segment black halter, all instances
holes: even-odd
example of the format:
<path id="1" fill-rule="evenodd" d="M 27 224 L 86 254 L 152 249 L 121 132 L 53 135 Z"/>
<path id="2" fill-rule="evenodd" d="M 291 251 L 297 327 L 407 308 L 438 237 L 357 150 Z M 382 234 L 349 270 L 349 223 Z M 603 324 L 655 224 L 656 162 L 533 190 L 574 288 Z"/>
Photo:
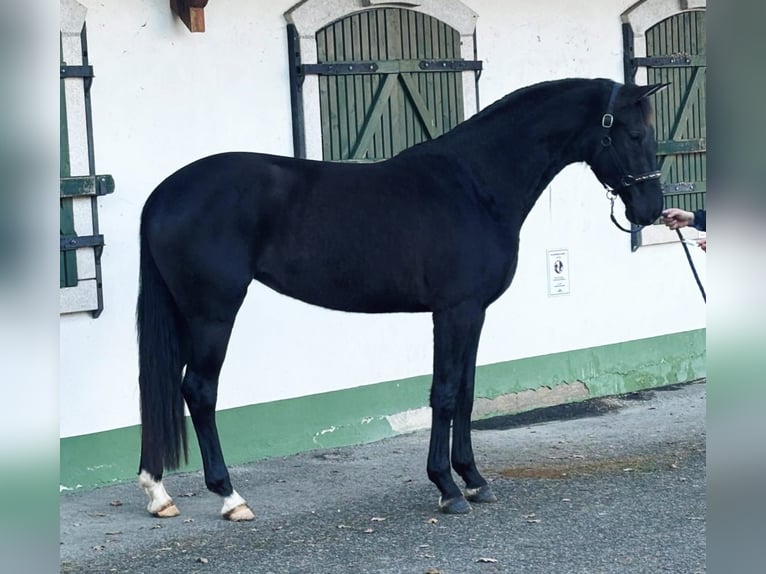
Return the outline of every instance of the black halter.
<path id="1" fill-rule="evenodd" d="M 613 112 L 615 100 L 621 86 L 617 83 L 614 83 L 607 106 L 607 110 L 602 117 L 601 124 L 604 134 L 601 139 L 601 151 L 608 150 L 621 175 L 618 187 L 612 187 L 603 181 L 600 181 L 607 191 L 607 197 L 611 203 L 611 209 L 610 218 L 615 225 L 621 230 L 628 233 L 632 233 L 634 231 L 622 227 L 617 221 L 614 215 L 614 203 L 619 191 L 648 180 L 657 179 L 661 176 L 661 171 L 653 171 L 634 176 L 628 173 L 624 167 L 612 144 L 612 140 L 609 131 L 613 125 L 614 121 Z M 644 226 L 638 226 L 636 231 L 642 229 Z"/>

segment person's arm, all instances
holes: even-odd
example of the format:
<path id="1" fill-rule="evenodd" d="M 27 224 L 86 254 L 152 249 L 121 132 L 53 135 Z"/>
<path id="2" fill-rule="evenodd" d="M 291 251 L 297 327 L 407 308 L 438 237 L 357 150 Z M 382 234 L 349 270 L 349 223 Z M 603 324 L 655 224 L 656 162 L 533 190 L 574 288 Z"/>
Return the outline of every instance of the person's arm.
<path id="1" fill-rule="evenodd" d="M 706 210 L 687 211 L 677 208 L 668 208 L 662 212 L 662 222 L 670 229 L 677 230 L 687 226 L 692 226 L 701 231 L 706 231 Z M 697 241 L 699 246 L 706 253 L 706 238 L 702 238 Z"/>
<path id="2" fill-rule="evenodd" d="M 702 231 L 706 231 L 706 210 L 701 209 L 694 211 L 693 216 L 692 225 L 697 229 Z"/>
<path id="3" fill-rule="evenodd" d="M 695 213 L 677 208 L 668 208 L 662 212 L 662 222 L 669 228 L 673 230 L 679 229 L 691 225 L 695 225 Z"/>

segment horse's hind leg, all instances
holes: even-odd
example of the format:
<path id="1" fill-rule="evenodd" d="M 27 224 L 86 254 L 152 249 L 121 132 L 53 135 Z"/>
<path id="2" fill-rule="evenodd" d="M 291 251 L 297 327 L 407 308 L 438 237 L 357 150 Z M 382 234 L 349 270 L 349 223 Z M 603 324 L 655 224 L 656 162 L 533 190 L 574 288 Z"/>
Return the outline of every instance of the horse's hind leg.
<path id="1" fill-rule="evenodd" d="M 483 319 L 482 313 L 482 321 L 475 326 L 475 330 L 470 333 L 470 345 L 466 359 L 463 366 L 463 374 L 457 397 L 452 432 L 452 467 L 462 477 L 466 484 L 465 495 L 466 499 L 472 502 L 495 502 L 497 499 L 489 486 L 478 470 L 475 461 L 471 440 L 471 416 L 474 398 L 476 358 Z"/>
<path id="2" fill-rule="evenodd" d="M 144 490 L 149 498 L 149 503 L 146 509 L 153 515 L 162 518 L 170 518 L 178 515 L 179 511 L 164 487 L 162 480 L 162 474 L 155 475 L 145 470 L 142 465 L 139 477 L 139 484 Z"/>
<path id="3" fill-rule="evenodd" d="M 207 488 L 224 499 L 221 513 L 224 518 L 235 521 L 252 520 L 254 516 L 244 499 L 233 489 L 225 463 L 219 439 L 215 417 L 219 374 L 223 363 L 234 320 L 233 316 L 228 320 L 208 320 L 194 319 L 189 322 L 191 338 L 191 358 L 188 364 L 182 387 L 182 392 L 190 412 L 200 448 Z"/>
<path id="4" fill-rule="evenodd" d="M 452 477 L 450 466 L 450 426 L 459 408 L 458 401 L 464 401 L 463 378 L 468 364 L 474 365 L 479 336 L 484 316 L 483 308 L 472 302 L 467 302 L 451 309 L 434 313 L 434 373 L 431 391 L 432 425 L 427 467 L 428 476 L 441 492 L 439 506 L 446 513 L 470 513 L 471 507 Z"/>

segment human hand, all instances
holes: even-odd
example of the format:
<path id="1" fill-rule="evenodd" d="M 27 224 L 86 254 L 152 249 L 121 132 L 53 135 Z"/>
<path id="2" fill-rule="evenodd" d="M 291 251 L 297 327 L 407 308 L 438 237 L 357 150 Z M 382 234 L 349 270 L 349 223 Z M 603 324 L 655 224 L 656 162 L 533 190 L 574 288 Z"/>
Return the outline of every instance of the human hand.
<path id="1" fill-rule="evenodd" d="M 693 224 L 694 220 L 694 213 L 676 208 L 670 208 L 662 211 L 662 222 L 669 228 L 673 230 L 682 228 Z"/>
<path id="2" fill-rule="evenodd" d="M 698 241 L 698 245 L 705 253 L 706 251 L 706 238 L 700 238 Z"/>

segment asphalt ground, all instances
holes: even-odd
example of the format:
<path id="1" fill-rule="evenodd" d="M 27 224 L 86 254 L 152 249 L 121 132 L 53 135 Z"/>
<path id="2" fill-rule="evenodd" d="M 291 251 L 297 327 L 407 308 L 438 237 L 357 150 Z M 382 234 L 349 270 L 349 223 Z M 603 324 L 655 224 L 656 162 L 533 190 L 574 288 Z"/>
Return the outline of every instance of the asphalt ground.
<path id="1" fill-rule="evenodd" d="M 474 422 L 474 446 L 478 464 L 500 500 L 492 504 L 474 504 L 471 515 L 442 515 L 437 508 L 438 493 L 426 477 L 427 430 L 366 445 L 308 452 L 230 468 L 235 488 L 247 499 L 257 516 L 253 522 L 231 523 L 219 518 L 220 500 L 205 489 L 201 472 L 174 474 L 165 483 L 182 514 L 174 519 L 157 519 L 146 513 L 146 496 L 135 482 L 60 495 L 60 564 L 62 572 L 125 573 L 289 573 L 314 574 L 368 573 L 437 574 L 495 573 L 548 574 L 655 573 L 694 574 L 706 571 L 706 384 L 695 383 Z"/>

